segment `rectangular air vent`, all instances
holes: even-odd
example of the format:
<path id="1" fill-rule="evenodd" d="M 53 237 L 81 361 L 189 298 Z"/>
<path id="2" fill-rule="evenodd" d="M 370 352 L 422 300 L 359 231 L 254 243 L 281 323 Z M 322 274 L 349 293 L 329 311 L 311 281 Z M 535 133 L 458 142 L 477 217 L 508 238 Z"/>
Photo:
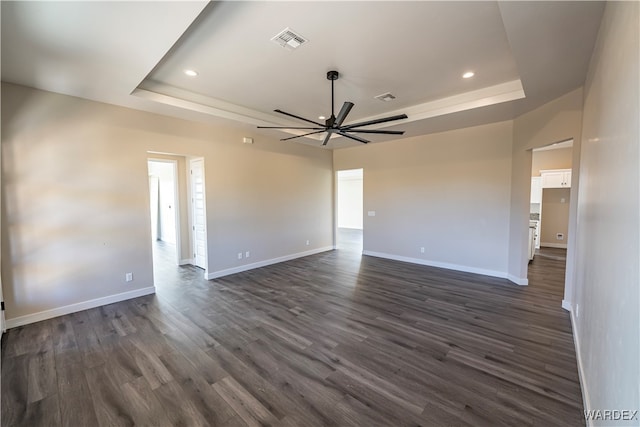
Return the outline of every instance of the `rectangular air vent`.
<path id="1" fill-rule="evenodd" d="M 297 48 L 308 41 L 302 36 L 289 28 L 285 28 L 285 29 L 271 39 L 273 41 L 283 47 L 292 50 Z"/>
<path id="2" fill-rule="evenodd" d="M 388 92 L 374 97 L 376 99 L 386 102 L 396 99 L 396 97 L 392 94 Z"/>

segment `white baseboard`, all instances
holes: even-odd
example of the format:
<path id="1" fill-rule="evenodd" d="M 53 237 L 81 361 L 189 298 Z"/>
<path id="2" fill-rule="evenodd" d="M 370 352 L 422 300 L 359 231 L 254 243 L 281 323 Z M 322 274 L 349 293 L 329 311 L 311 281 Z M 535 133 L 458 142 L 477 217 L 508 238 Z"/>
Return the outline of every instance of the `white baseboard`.
<path id="1" fill-rule="evenodd" d="M 302 252 L 287 255 L 280 257 L 243 265 L 227 269 L 210 272 L 205 274 L 205 278 L 208 280 L 219 278 L 225 276 L 242 272 L 270 265 L 295 259 L 328 251 L 335 249 L 335 246 L 328 246 L 324 247 Z"/>
<path id="2" fill-rule="evenodd" d="M 364 250 L 363 255 L 394 260 L 404 262 L 429 266 L 464 272 L 509 279 L 515 283 L 522 284 L 511 279 L 507 273 L 498 271 L 460 265 L 429 260 L 408 257 L 391 254 L 377 252 Z"/>
<path id="3" fill-rule="evenodd" d="M 557 248 L 567 249 L 567 244 L 551 243 L 541 242 L 540 246 L 542 247 Z"/>
<path id="4" fill-rule="evenodd" d="M 151 286 L 126 292 L 108 296 L 90 300 L 65 306 L 13 318 L 5 320 L 7 329 L 25 325 L 45 320 L 60 316 L 77 312 L 105 305 L 155 293 L 155 287 Z"/>
<path id="5" fill-rule="evenodd" d="M 566 310 L 567 311 L 571 312 L 572 311 L 572 307 L 570 302 L 566 300 L 563 299 L 562 302 L 562 308 Z"/>
<path id="6" fill-rule="evenodd" d="M 523 286 L 528 286 L 528 278 L 520 278 L 510 274 L 509 275 L 508 273 L 506 278 L 510 281 L 518 285 Z"/>
<path id="7" fill-rule="evenodd" d="M 186 265 L 193 264 L 193 259 L 191 258 L 187 259 L 181 259 L 178 264 L 178 265 L 183 266 L 181 265 Z"/>
<path id="8" fill-rule="evenodd" d="M 589 411 L 591 408 L 589 395 L 582 357 L 581 358 L 579 335 L 576 324 L 577 324 L 575 317 L 575 311 L 570 310 L 570 316 L 572 328 L 572 332 L 574 343 L 580 384 L 583 400 L 583 406 L 585 411 Z M 586 422 L 588 427 L 592 427 L 594 423 L 592 419 L 586 420 Z M 564 307 L 564 299 L 563 301 L 563 309 Z"/>

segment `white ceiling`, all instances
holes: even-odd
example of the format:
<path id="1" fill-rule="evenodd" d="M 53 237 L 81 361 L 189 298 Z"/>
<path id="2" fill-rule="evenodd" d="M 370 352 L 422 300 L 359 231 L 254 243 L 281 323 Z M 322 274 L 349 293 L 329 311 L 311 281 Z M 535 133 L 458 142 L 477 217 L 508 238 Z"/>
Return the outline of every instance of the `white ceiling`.
<path id="1" fill-rule="evenodd" d="M 583 84 L 604 5 L 598 2 L 267 2 L 10 2 L 2 1 L 2 80 L 47 90 L 193 120 L 242 126 L 252 133 L 281 137 L 292 136 L 281 131 L 255 129 L 256 125 L 303 125 L 272 112 L 277 108 L 314 120 L 330 114 L 330 83 L 326 78 L 326 71 L 336 68 L 342 76 L 336 83 L 336 111 L 346 100 L 356 103 L 346 123 L 405 112 L 410 118 L 387 128 L 406 130 L 409 136 L 513 118 Z M 310 40 L 295 51 L 284 49 L 269 39 L 288 26 Z M 358 143 L 335 137 L 328 146 L 338 148 Z M 389 91 L 397 97 L 393 102 L 381 102 L 373 97 Z M 197 78 L 187 77 L 183 72 L 186 68 L 198 70 Z M 477 74 L 467 81 L 460 77 L 467 69 Z M 319 145 L 318 139 L 300 138 L 301 143 Z M 376 136 L 373 142 L 391 138 Z"/>

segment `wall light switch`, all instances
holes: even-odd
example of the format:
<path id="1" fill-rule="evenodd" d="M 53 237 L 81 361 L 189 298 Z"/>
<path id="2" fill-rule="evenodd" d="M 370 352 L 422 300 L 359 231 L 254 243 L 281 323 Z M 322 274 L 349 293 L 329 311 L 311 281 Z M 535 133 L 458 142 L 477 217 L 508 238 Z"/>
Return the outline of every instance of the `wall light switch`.
<path id="1" fill-rule="evenodd" d="M 237 257 L 239 260 L 243 258 L 243 256 L 242 252 L 241 252 L 237 254 Z"/>
<path id="2" fill-rule="evenodd" d="M 368 211 L 368 216 L 373 217 L 377 216 L 376 215 L 376 211 Z"/>

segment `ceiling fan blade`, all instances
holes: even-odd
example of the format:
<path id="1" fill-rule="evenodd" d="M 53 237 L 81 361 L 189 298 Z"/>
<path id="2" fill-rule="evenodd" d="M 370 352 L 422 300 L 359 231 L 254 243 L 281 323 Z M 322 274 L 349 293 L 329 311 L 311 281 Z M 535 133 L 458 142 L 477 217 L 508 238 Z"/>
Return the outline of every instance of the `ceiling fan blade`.
<path id="1" fill-rule="evenodd" d="M 280 141 L 284 141 L 302 137 L 319 133 L 325 132 L 324 128 L 323 130 L 321 130 L 304 134 L 286 138 L 282 139 L 280 139 Z"/>
<path id="2" fill-rule="evenodd" d="M 340 132 L 336 132 L 340 135 L 357 141 L 366 144 L 370 142 L 370 141 L 364 139 L 356 136 L 354 135 L 350 135 L 342 131 L 338 131 Z"/>
<path id="3" fill-rule="evenodd" d="M 309 130 L 323 130 L 326 128 L 322 127 L 294 127 L 274 126 L 257 126 L 257 128 L 268 129 L 288 129 Z"/>
<path id="4" fill-rule="evenodd" d="M 354 105 L 353 103 L 346 101 L 343 105 L 334 123 L 334 126 L 339 127 L 341 126 L 347 116 Z"/>
<path id="5" fill-rule="evenodd" d="M 302 117 L 291 114 L 278 109 L 274 110 L 274 111 L 279 113 L 285 115 L 304 121 L 311 123 L 324 128 L 326 126 L 324 125 L 319 123 L 311 120 L 306 119 Z"/>
<path id="6" fill-rule="evenodd" d="M 347 125 L 342 127 L 342 131 L 351 129 L 355 127 L 365 126 L 392 121 L 404 119 L 409 118 L 405 113 L 400 115 L 392 116 L 384 118 L 378 119 Z"/>
<path id="7" fill-rule="evenodd" d="M 326 146 L 330 139 L 331 135 L 334 132 L 328 131 L 327 130 L 327 135 L 325 137 L 323 141 L 322 146 Z"/>
<path id="8" fill-rule="evenodd" d="M 374 134 L 379 134 L 398 135 L 402 135 L 406 132 L 405 131 L 383 130 L 374 130 L 354 129 L 344 129 L 340 131 L 347 132 L 363 133 Z"/>

